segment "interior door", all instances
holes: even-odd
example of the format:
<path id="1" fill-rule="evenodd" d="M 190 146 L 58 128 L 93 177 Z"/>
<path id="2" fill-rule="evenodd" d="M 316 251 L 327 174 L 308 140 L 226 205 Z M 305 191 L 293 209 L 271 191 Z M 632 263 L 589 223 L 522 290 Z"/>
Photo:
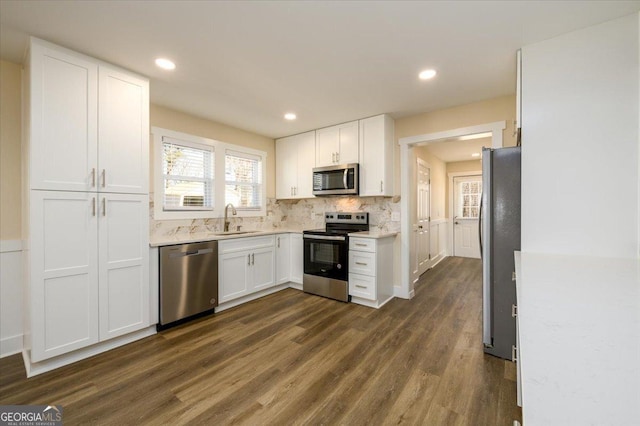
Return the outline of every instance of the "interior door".
<path id="1" fill-rule="evenodd" d="M 417 171 L 416 175 L 417 181 L 417 199 L 416 208 L 417 228 L 416 246 L 418 273 L 420 275 L 425 272 L 430 266 L 430 200 L 430 170 L 428 164 L 419 158 L 417 160 Z"/>
<path id="2" fill-rule="evenodd" d="M 480 258 L 480 253 L 478 227 L 479 204 L 482 191 L 482 175 L 476 175 L 472 176 L 454 177 L 454 256 L 472 258 Z"/>

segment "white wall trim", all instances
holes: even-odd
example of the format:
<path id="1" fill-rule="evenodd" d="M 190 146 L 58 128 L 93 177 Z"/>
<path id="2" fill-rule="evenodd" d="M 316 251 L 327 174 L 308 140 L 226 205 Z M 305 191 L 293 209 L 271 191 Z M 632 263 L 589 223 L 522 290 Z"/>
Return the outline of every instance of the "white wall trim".
<path id="1" fill-rule="evenodd" d="M 410 213 L 409 209 L 412 184 L 411 179 L 413 170 L 412 151 L 415 146 L 428 144 L 446 139 L 474 134 L 492 132 L 492 148 L 501 148 L 503 144 L 503 131 L 506 127 L 506 121 L 495 122 L 460 128 L 445 131 L 400 138 L 398 142 L 400 146 L 401 164 L 401 256 L 400 264 L 401 270 L 401 281 L 397 296 L 402 298 L 404 294 L 413 298 L 414 290 L 414 285 L 411 279 L 410 261 L 411 257 L 411 232 Z"/>
<path id="2" fill-rule="evenodd" d="M 4 253 L 22 251 L 23 249 L 23 241 L 21 240 L 0 240 L 0 253 Z"/>
<path id="3" fill-rule="evenodd" d="M 7 337 L 0 339 L 0 358 L 2 358 L 19 353 L 23 350 L 23 334 Z"/>
<path id="4" fill-rule="evenodd" d="M 453 204 L 454 206 L 453 196 L 454 192 L 453 183 L 455 177 L 470 176 L 482 176 L 482 170 L 476 170 L 478 171 L 458 172 L 452 172 L 448 173 L 448 183 L 449 189 L 448 193 L 449 199 L 449 225 L 448 248 L 447 252 L 451 255 L 455 254 L 454 253 L 454 213 Z"/>

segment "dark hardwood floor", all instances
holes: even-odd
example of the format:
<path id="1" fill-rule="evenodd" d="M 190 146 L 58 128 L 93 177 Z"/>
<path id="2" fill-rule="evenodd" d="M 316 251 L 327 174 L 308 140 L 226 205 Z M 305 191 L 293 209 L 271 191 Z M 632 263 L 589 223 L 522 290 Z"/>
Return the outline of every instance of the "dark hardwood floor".
<path id="1" fill-rule="evenodd" d="M 0 359 L 0 404 L 62 404 L 65 424 L 235 424 L 258 425 L 311 424 L 335 425 L 406 424 L 432 425 L 512 425 L 514 419 L 521 419 L 521 411 L 516 405 L 515 364 L 483 354 L 481 339 L 481 264 L 478 260 L 450 257 L 421 277 L 414 300 L 394 299 L 379 310 L 338 302 L 289 289 L 33 378 L 26 380 L 21 355 Z"/>

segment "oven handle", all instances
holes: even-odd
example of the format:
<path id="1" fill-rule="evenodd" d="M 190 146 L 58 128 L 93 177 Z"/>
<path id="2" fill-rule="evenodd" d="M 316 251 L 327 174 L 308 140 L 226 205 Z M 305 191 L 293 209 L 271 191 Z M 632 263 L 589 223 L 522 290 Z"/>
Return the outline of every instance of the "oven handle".
<path id="1" fill-rule="evenodd" d="M 302 238 L 309 239 L 326 240 L 341 241 L 345 241 L 347 237 L 341 236 L 333 236 L 313 235 L 312 234 L 308 235 L 304 234 Z"/>

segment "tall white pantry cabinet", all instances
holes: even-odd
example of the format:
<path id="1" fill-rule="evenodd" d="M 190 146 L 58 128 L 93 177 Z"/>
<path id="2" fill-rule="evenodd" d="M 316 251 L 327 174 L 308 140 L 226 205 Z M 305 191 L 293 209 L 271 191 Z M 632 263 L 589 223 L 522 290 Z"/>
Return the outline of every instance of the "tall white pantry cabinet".
<path id="1" fill-rule="evenodd" d="M 147 79 L 97 60 L 32 37 L 24 75 L 25 99 L 25 139 L 23 147 L 25 216 L 24 237 L 28 241 L 25 256 L 25 349 L 31 363 L 36 363 L 149 327 L 148 190 L 149 87 Z"/>

